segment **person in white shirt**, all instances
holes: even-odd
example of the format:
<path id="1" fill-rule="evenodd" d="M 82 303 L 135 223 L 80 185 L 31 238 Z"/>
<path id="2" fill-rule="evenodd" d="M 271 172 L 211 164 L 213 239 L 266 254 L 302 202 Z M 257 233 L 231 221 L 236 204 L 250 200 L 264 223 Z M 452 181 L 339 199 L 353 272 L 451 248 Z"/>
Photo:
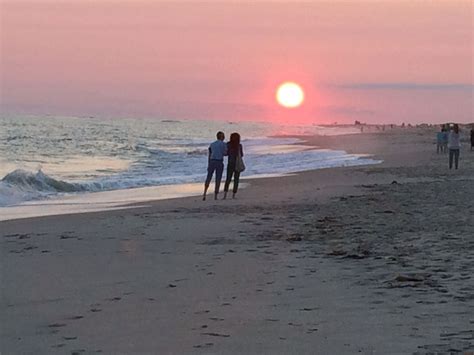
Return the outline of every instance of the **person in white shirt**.
<path id="1" fill-rule="evenodd" d="M 225 136 L 223 132 L 219 131 L 216 136 L 217 140 L 210 144 L 209 148 L 207 176 L 205 182 L 203 197 L 203 200 L 206 200 L 206 195 L 215 170 L 216 173 L 215 188 L 214 196 L 216 201 L 219 191 L 222 177 L 224 166 L 223 160 L 227 153 L 227 145 L 228 144 L 224 143 Z"/>
<path id="2" fill-rule="evenodd" d="M 452 169 L 453 163 L 453 159 L 454 157 L 454 161 L 455 169 L 458 169 L 459 158 L 461 145 L 460 142 L 460 136 L 458 123 L 453 126 L 453 130 L 449 133 L 448 139 L 449 159 L 449 169 Z"/>

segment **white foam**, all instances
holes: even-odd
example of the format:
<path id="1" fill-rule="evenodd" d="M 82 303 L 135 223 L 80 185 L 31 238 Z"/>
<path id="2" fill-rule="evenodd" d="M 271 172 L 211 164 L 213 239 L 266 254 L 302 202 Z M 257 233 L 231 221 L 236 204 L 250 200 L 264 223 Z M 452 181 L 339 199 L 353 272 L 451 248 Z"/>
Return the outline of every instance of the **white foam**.
<path id="1" fill-rule="evenodd" d="M 202 194 L 203 183 L 195 183 L 193 184 L 170 185 L 119 190 L 62 196 L 51 199 L 39 201 L 25 202 L 15 206 L 3 207 L 0 208 L 0 221 L 44 216 L 72 214 L 130 208 L 130 206 L 123 206 L 137 203 L 141 204 L 132 208 L 138 208 L 150 201 L 195 196 Z"/>

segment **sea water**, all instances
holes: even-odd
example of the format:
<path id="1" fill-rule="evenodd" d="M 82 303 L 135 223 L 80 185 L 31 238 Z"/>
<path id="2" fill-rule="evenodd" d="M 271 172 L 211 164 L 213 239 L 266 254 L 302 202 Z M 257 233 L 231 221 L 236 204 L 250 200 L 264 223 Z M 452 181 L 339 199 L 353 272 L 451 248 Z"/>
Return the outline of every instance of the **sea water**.
<path id="1" fill-rule="evenodd" d="M 75 198 L 84 194 L 147 187 L 177 185 L 202 182 L 206 174 L 208 146 L 214 140 L 217 131 L 223 130 L 228 138 L 233 131 L 241 134 L 247 169 L 242 177 L 254 177 L 285 174 L 323 168 L 378 163 L 368 157 L 337 151 L 305 146 L 303 140 L 282 137 L 283 134 L 342 134 L 359 132 L 354 127 L 280 126 L 267 123 L 202 121 L 185 120 L 181 121 L 146 118 L 137 119 L 120 118 L 4 116 L 0 118 L 0 214 L 2 214 L 2 208 L 60 199 Z"/>

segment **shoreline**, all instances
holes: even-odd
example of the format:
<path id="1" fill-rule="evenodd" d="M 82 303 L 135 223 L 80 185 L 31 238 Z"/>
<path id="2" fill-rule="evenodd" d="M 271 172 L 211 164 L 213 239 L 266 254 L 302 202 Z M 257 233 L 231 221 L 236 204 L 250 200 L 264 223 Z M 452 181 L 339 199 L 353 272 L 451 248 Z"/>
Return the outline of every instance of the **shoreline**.
<path id="1" fill-rule="evenodd" d="M 162 185 L 103 191 L 79 193 L 38 200 L 26 201 L 16 205 L 0 207 L 0 223 L 6 221 L 33 218 L 39 218 L 47 216 L 55 216 L 88 213 L 92 213 L 135 208 L 146 208 L 153 202 L 200 196 L 202 192 L 202 183 L 187 183 L 167 185 Z M 264 179 L 284 178 L 291 175 L 320 170 L 340 168 L 345 166 L 338 167 L 324 167 L 316 169 L 293 172 L 255 175 L 241 178 L 241 188 L 251 185 L 255 180 Z M 302 142 L 292 144 L 298 146 L 306 146 L 306 143 L 316 141 L 318 136 L 293 136 L 285 135 L 278 138 L 297 138 Z M 317 150 L 336 150 L 329 147 L 309 143 L 307 146 Z M 351 155 L 359 155 L 368 159 L 372 158 L 371 154 L 361 153 L 351 153 Z M 363 164 L 355 164 L 351 166 L 377 165 L 381 162 Z"/>
<path id="2" fill-rule="evenodd" d="M 474 349 L 474 278 L 473 240 L 474 220 L 474 154 L 463 148 L 460 171 L 448 171 L 446 155 L 436 155 L 431 131 L 404 133 L 396 132 L 343 138 L 314 138 L 314 144 L 326 142 L 334 147 L 369 151 L 384 159 L 383 164 L 315 170 L 276 179 L 257 179 L 234 200 L 202 201 L 195 197 L 150 202 L 150 207 L 138 210 L 132 209 L 6 221 L 1 223 L 3 295 L 0 306 L 2 318 L 11 320 L 0 330 L 3 352 L 65 353 L 73 351 L 115 353 L 270 353 L 274 354 L 353 353 L 421 354 L 458 352 L 467 354 Z"/>

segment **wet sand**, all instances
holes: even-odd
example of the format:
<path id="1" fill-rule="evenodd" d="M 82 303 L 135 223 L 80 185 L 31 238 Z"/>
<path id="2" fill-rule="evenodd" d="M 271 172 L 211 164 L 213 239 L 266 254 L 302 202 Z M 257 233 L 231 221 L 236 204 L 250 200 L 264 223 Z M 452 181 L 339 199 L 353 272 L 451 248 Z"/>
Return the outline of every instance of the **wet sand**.
<path id="1" fill-rule="evenodd" d="M 2 354 L 31 353 L 181 354 L 185 353 L 296 354 L 399 354 L 470 353 L 474 350 L 474 152 L 469 152 L 465 142 L 461 155 L 460 171 L 447 170 L 447 155 L 436 155 L 432 131 L 414 128 L 340 137 L 308 137 L 309 144 L 375 156 L 385 161 L 379 165 L 317 170 L 280 178 L 254 180 L 233 200 L 204 202 L 196 197 L 153 202 L 151 207 L 0 222 L 1 262 L 1 323 L 0 350 Z"/>

